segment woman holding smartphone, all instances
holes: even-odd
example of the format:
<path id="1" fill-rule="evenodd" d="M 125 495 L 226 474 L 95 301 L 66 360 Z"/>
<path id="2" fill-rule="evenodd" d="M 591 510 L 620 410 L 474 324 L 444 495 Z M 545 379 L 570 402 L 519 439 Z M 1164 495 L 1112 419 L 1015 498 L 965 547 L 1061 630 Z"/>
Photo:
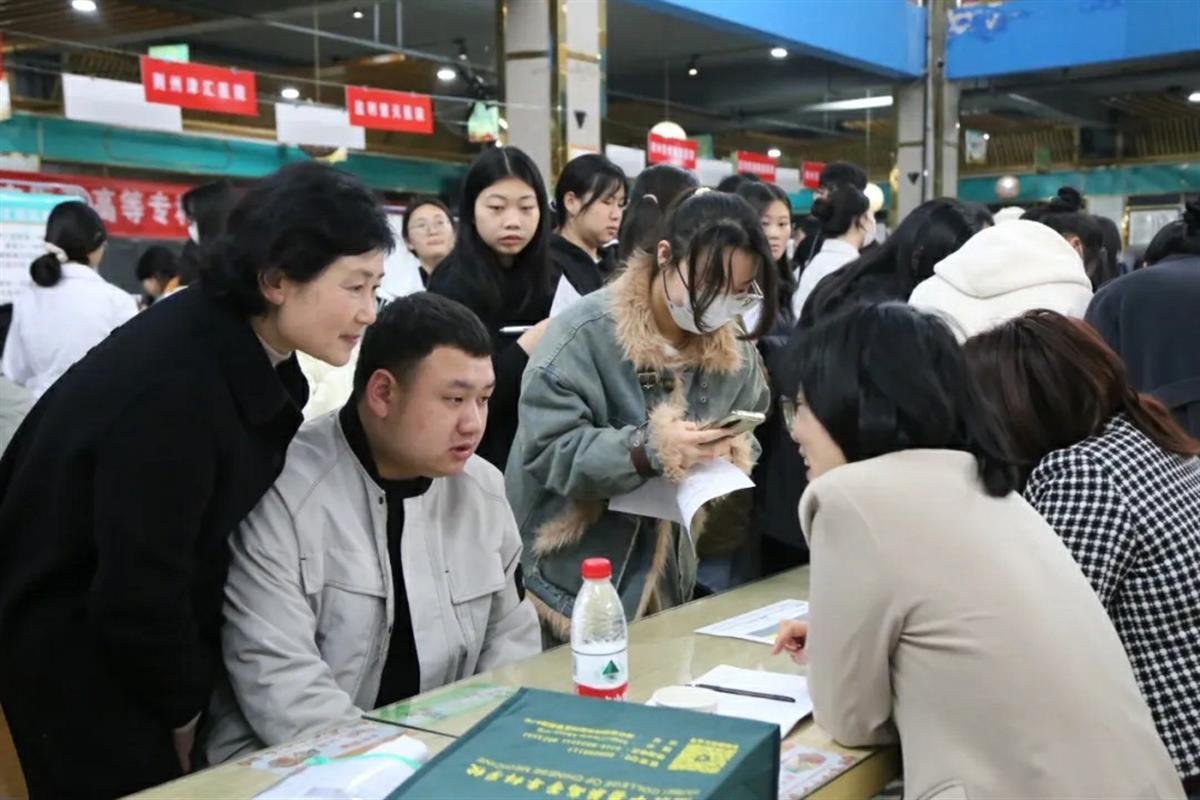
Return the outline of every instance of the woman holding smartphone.
<path id="1" fill-rule="evenodd" d="M 609 286 L 580 300 L 552 322 L 545 341 L 525 373 L 519 407 L 519 426 L 506 473 L 507 492 L 525 543 L 523 563 L 526 586 L 541 617 L 546 638 L 554 642 L 568 639 L 573 600 L 581 585 L 580 567 L 584 557 L 605 556 L 612 564 L 628 620 L 690 600 L 696 583 L 695 540 L 704 534 L 704 511 L 691 520 L 690 534 L 668 521 L 610 511 L 607 502 L 659 476 L 677 484 L 696 466 L 724 458 L 748 473 L 758 453 L 753 435 L 720 427 L 733 412 L 763 413 L 769 405 L 769 390 L 752 338 L 771 328 L 776 314 L 776 275 L 758 214 L 740 197 L 702 190 L 683 197 L 660 224 L 654 249 L 632 255 L 623 273 Z M 758 329 L 744 336 L 735 319 L 759 301 L 764 305 Z"/>

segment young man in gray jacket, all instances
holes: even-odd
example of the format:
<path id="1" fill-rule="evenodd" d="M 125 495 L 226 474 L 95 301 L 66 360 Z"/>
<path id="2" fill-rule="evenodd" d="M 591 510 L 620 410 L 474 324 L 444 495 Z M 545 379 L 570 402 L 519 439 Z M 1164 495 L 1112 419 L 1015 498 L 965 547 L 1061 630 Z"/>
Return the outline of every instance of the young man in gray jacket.
<path id="1" fill-rule="evenodd" d="M 279 479 L 233 537 L 221 643 L 229 680 L 214 695 L 204 740 L 210 764 L 309 734 L 372 709 L 540 652 L 539 622 L 524 590 L 520 569 L 521 539 L 505 494 L 502 473 L 474 454 L 487 423 L 488 399 L 494 385 L 489 334 L 472 312 L 452 300 L 421 292 L 386 305 L 363 339 L 350 401 L 343 409 L 312 420 L 295 436 Z"/>

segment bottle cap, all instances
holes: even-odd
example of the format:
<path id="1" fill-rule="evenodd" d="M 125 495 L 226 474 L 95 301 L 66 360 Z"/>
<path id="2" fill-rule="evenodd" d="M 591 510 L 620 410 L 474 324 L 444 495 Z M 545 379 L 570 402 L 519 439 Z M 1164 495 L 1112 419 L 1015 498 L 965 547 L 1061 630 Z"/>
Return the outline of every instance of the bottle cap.
<path id="1" fill-rule="evenodd" d="M 583 561 L 581 570 L 583 578 L 591 580 L 608 579 L 612 576 L 611 562 L 606 558 L 588 558 Z"/>

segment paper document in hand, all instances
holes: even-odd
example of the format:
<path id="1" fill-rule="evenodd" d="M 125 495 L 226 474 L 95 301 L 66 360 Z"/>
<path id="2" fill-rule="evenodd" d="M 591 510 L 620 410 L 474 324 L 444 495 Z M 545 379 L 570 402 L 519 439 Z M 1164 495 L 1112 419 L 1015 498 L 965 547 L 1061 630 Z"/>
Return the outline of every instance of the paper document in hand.
<path id="1" fill-rule="evenodd" d="M 774 645 L 780 623 L 786 620 L 805 620 L 808 616 L 809 607 L 807 601 L 788 599 L 697 629 L 694 633 L 714 636 L 739 639 L 770 645 Z"/>
<path id="2" fill-rule="evenodd" d="M 683 482 L 677 485 L 663 478 L 653 478 L 634 491 L 609 499 L 609 511 L 634 514 L 681 523 L 689 532 L 696 513 L 707 502 L 739 490 L 752 488 L 755 484 L 747 475 L 725 459 L 694 466 Z"/>
<path id="3" fill-rule="evenodd" d="M 782 736 L 786 737 L 793 727 L 801 720 L 812 713 L 813 707 L 805 676 L 738 668 L 722 664 L 690 683 L 694 686 L 701 685 L 790 697 L 796 702 L 787 702 L 718 692 L 718 715 L 752 719 L 779 725 Z"/>
<path id="4" fill-rule="evenodd" d="M 576 302 L 582 297 L 567 278 L 564 276 L 559 280 L 549 313 L 549 317 L 553 318 L 561 313 Z"/>

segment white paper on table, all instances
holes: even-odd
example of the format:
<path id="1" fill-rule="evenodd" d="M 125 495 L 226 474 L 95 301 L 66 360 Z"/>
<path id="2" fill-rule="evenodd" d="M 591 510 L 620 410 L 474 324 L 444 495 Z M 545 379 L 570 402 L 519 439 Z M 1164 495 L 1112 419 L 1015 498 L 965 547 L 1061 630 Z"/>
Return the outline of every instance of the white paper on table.
<path id="1" fill-rule="evenodd" d="M 564 311 L 569 307 L 582 298 L 582 297 L 564 274 L 559 280 L 549 313 L 549 317 L 553 318 Z"/>
<path id="2" fill-rule="evenodd" d="M 428 748 L 421 742 L 406 735 L 375 747 L 363 754 L 330 760 L 325 763 L 309 765 L 267 790 L 255 796 L 255 800 L 350 800 L 383 800 L 417 771 L 408 761 L 424 764 L 428 759 Z"/>
<path id="3" fill-rule="evenodd" d="M 713 462 L 698 465 L 692 468 L 683 482 L 677 485 L 663 478 L 653 478 L 631 492 L 609 499 L 609 510 L 671 521 L 681 524 L 689 533 L 694 516 L 705 503 L 736 491 L 754 487 L 754 482 L 744 473 L 727 460 L 719 459 Z"/>
<path id="4" fill-rule="evenodd" d="M 813 708 L 806 677 L 799 675 L 753 670 L 721 665 L 691 682 L 692 686 L 707 685 L 786 696 L 795 699 L 794 703 L 750 697 L 718 692 L 718 706 L 716 714 L 751 719 L 780 725 L 781 736 L 786 736 L 799 721 L 812 713 Z"/>
<path id="5" fill-rule="evenodd" d="M 786 620 L 802 620 L 808 618 L 809 604 L 805 601 L 794 599 L 788 599 L 694 630 L 699 634 L 745 640 L 770 645 L 774 644 L 780 623 Z"/>

